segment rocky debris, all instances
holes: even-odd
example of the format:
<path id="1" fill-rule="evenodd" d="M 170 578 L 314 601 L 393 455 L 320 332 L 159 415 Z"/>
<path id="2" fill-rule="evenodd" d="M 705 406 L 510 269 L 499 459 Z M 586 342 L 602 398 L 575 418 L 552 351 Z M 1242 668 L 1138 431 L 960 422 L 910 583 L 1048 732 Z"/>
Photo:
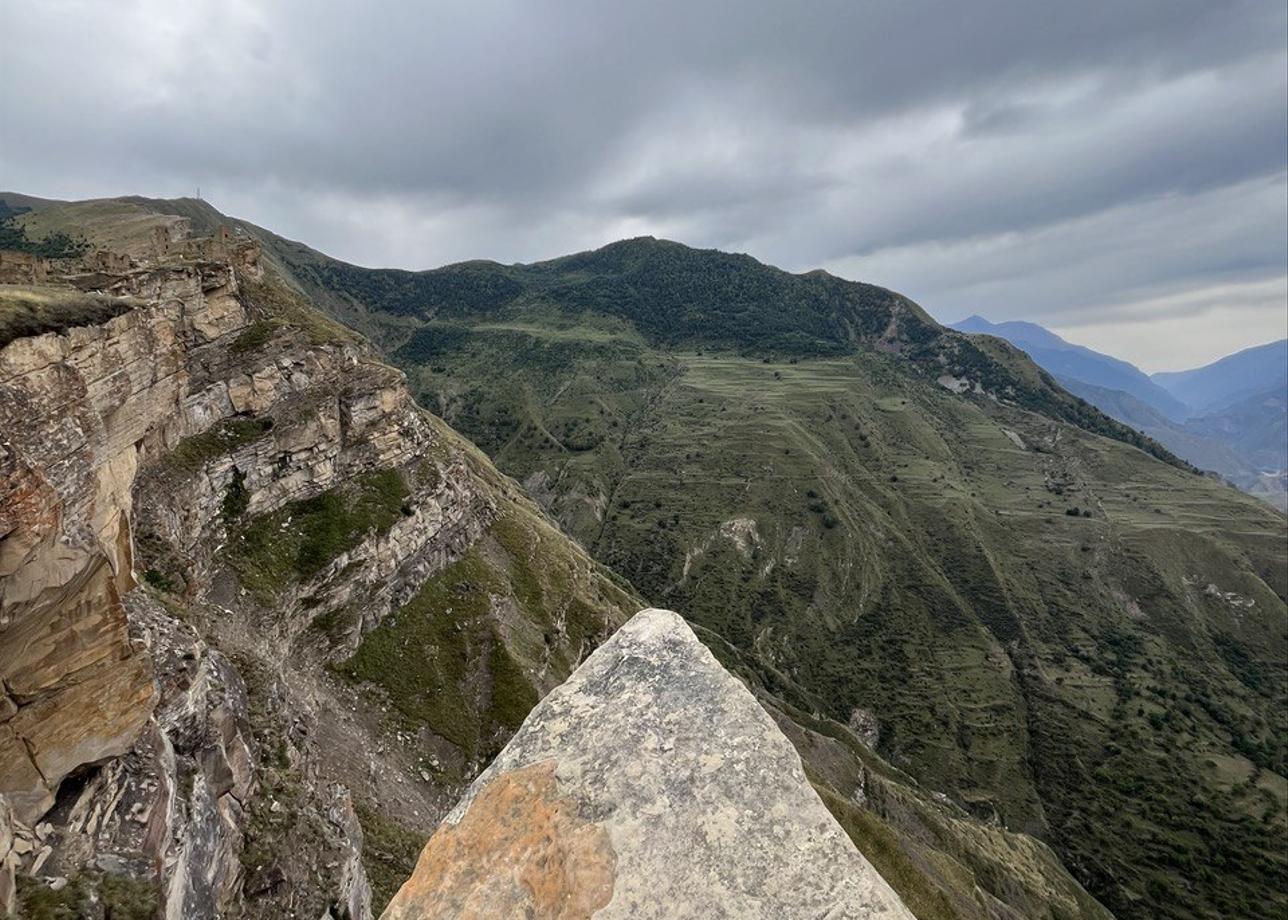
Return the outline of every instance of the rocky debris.
<path id="1" fill-rule="evenodd" d="M 364 841 L 362 830 L 347 789 L 337 785 L 332 792 L 332 803 L 326 812 L 328 820 L 337 833 L 336 837 L 341 843 L 342 856 L 338 870 L 335 874 L 338 880 L 335 916 L 340 920 L 371 920 L 371 890 L 362 860 Z"/>
<path id="2" fill-rule="evenodd" d="M 676 613 L 651 609 L 638 613 L 540 704 L 426 845 L 415 871 L 385 911 L 384 920 L 529 916 L 560 918 L 848 918 L 913 917 L 828 812 L 806 779 L 798 754 L 746 688 L 722 668 Z"/>
<path id="3" fill-rule="evenodd" d="M 719 529 L 719 535 L 734 543 L 739 553 L 745 558 L 750 559 L 754 548 L 759 545 L 760 539 L 755 519 L 744 517 L 734 517 L 722 523 Z"/>
<path id="4" fill-rule="evenodd" d="M 1015 446 L 1021 450 L 1027 450 L 1026 443 L 1020 435 L 1011 429 L 1006 428 L 1002 428 L 1003 433 Z"/>
<path id="5" fill-rule="evenodd" d="M 73 789 L 65 786 L 57 804 L 37 827 L 40 847 L 31 847 L 17 862 L 22 872 L 57 878 L 90 878 L 99 873 L 135 879 L 144 890 L 151 888 L 166 920 L 220 918 L 240 894 L 243 811 L 254 789 L 254 764 L 247 738 L 248 700 L 241 678 L 227 661 L 141 591 L 125 598 L 132 628 L 154 662 L 161 703 L 129 752 L 79 774 Z"/>
<path id="6" fill-rule="evenodd" d="M 862 743 L 873 750 L 877 749 L 880 739 L 880 724 L 875 714 L 862 708 L 856 707 L 852 710 L 848 723 L 848 727 Z"/>

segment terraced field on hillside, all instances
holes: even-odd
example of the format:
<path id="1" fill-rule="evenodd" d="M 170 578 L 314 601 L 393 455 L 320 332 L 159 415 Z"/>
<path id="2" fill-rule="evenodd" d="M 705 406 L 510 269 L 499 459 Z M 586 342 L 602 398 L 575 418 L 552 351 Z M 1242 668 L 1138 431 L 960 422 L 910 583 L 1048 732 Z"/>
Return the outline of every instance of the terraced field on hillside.
<path id="1" fill-rule="evenodd" d="M 1209 908 L 1255 917 L 1272 902 L 1248 893 L 1286 870 L 1275 842 L 1283 832 L 1284 520 L 1252 499 L 1204 477 L 1164 464 L 1132 447 L 983 396 L 955 393 L 909 374 L 898 357 L 865 351 L 841 358 L 763 358 L 722 350 L 657 350 L 630 330 L 577 331 L 510 322 L 478 324 L 456 342 L 421 332 L 390 354 L 410 373 L 414 390 L 525 483 L 598 558 L 626 576 L 651 601 L 673 607 L 735 645 L 769 694 L 843 723 L 858 711 L 877 715 L 881 753 L 977 813 L 1052 841 L 1075 874 L 1121 916 L 1200 916 Z"/>

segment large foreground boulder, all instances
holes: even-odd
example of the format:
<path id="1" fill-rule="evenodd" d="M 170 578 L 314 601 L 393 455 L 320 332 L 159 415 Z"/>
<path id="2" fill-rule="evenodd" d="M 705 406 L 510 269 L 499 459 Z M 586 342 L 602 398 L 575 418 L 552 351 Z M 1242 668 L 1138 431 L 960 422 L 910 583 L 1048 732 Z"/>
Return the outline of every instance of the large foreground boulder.
<path id="1" fill-rule="evenodd" d="M 913 918 L 910 912 L 834 821 L 808 782 L 796 751 L 747 689 L 722 668 L 676 613 L 652 608 L 639 613 L 530 713 L 523 726 L 427 843 L 413 874 L 387 908 L 384 920 L 412 920 L 526 917 L 556 920 L 628 918 L 773 918 Z"/>

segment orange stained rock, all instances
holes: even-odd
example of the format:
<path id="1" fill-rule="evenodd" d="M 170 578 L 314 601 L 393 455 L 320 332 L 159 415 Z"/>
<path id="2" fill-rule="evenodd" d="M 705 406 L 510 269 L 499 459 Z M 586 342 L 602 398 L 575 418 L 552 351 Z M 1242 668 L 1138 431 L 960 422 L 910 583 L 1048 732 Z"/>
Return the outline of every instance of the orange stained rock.
<path id="1" fill-rule="evenodd" d="M 443 824 L 423 849 L 416 868 L 385 911 L 382 920 L 492 920 L 503 917 L 522 917 L 534 920 L 587 920 L 613 898 L 616 856 L 605 829 L 579 815 L 576 802 L 558 794 L 554 761 L 545 761 L 501 774 L 480 791 L 456 825 Z"/>

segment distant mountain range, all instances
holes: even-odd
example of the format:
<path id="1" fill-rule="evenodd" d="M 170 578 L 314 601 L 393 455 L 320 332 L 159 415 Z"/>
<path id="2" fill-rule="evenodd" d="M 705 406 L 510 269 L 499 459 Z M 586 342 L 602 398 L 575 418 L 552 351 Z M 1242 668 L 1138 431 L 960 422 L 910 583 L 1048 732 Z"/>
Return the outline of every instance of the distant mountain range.
<path id="1" fill-rule="evenodd" d="M 1199 368 L 1186 371 L 1157 373 L 1151 376 L 1152 381 L 1192 408 L 1196 414 L 1205 415 L 1254 399 L 1271 389 L 1282 395 L 1288 384 L 1288 338 L 1264 345 L 1248 348 Z"/>
<path id="2" fill-rule="evenodd" d="M 1034 323 L 1015 321 L 994 324 L 976 315 L 953 325 L 958 331 L 989 334 L 1005 339 L 1028 353 L 1038 364 L 1061 380 L 1069 379 L 1128 394 L 1169 419 L 1182 421 L 1190 415 L 1189 406 L 1130 363 L 1066 341 L 1054 333 Z"/>
<path id="3" fill-rule="evenodd" d="M 1023 350 L 1070 391 L 1109 415 L 1157 440 L 1177 455 L 1199 467 L 1218 473 L 1239 487 L 1285 510 L 1288 504 L 1288 339 L 1249 348 L 1195 369 L 1148 375 L 1129 363 L 1068 341 L 1037 324 L 1017 321 L 994 323 L 976 315 L 951 325 L 959 331 L 1001 337 Z"/>

